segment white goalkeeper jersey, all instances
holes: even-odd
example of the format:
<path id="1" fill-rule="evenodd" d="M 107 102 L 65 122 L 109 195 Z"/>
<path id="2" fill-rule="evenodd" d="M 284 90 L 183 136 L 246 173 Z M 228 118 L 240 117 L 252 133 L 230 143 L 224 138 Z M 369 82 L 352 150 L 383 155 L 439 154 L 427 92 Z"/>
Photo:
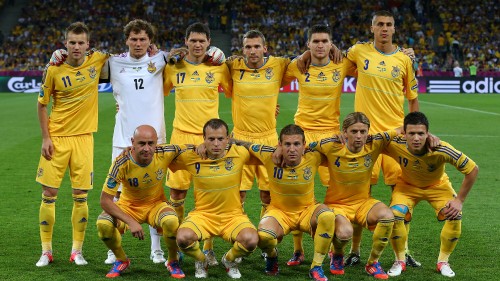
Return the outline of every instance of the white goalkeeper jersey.
<path id="1" fill-rule="evenodd" d="M 119 105 L 119 109 L 116 115 L 116 120 L 113 137 L 113 147 L 126 147 L 131 145 L 131 138 L 135 129 L 141 125 L 150 125 L 156 129 L 158 136 L 158 143 L 165 143 L 166 134 L 165 129 L 164 106 L 163 79 L 163 70 L 166 63 L 165 61 L 166 53 L 161 51 L 151 58 L 147 55 L 139 59 L 132 58 L 128 52 L 118 55 L 113 56 L 109 58 L 110 70 L 110 78 L 113 88 L 113 92 L 115 99 Z"/>

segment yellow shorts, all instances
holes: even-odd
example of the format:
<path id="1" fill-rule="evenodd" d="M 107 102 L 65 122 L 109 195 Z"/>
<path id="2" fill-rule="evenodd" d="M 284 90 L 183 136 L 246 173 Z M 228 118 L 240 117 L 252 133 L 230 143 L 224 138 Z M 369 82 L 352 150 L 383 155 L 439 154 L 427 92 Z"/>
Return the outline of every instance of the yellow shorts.
<path id="1" fill-rule="evenodd" d="M 191 184 L 192 180 L 192 176 L 189 172 L 182 170 L 177 171 L 173 173 L 169 168 L 167 175 L 166 185 L 171 188 L 179 190 L 188 190 Z M 187 133 L 174 128 L 171 136 L 170 143 L 173 144 L 191 144 L 198 145 L 204 142 L 203 135 L 199 135 L 195 134 Z"/>
<path id="2" fill-rule="evenodd" d="M 188 228 L 194 231 L 197 235 L 199 241 L 212 237 L 217 236 L 222 238 L 226 241 L 233 243 L 242 229 L 249 228 L 256 230 L 254 225 L 250 221 L 246 214 L 226 215 L 218 215 L 208 214 L 203 212 L 191 211 L 178 228 Z"/>
<path id="3" fill-rule="evenodd" d="M 306 130 L 304 131 L 305 135 L 306 144 L 308 144 L 312 142 L 319 142 L 321 139 L 333 137 L 335 135 L 339 134 L 339 132 L 336 132 L 332 130 L 330 131 L 320 131 L 310 130 Z M 321 182 L 324 187 L 328 187 L 329 185 L 329 181 L 330 177 L 328 167 L 327 167 L 322 166 L 318 167 L 318 173 Z"/>
<path id="4" fill-rule="evenodd" d="M 136 205 L 129 202 L 125 202 L 122 200 L 118 200 L 115 204 L 124 212 L 129 215 L 136 220 L 139 224 L 146 223 L 156 228 L 161 228 L 160 221 L 160 214 L 163 209 L 168 208 L 174 215 L 175 212 L 166 202 L 162 201 L 155 201 L 150 203 L 144 204 L 138 204 Z"/>
<path id="5" fill-rule="evenodd" d="M 266 211 L 262 218 L 263 219 L 267 217 L 273 217 L 279 223 L 283 230 L 285 235 L 292 231 L 297 230 L 311 234 L 312 233 L 311 220 L 313 214 L 317 207 L 322 204 L 318 203 L 310 206 L 301 212 L 285 212 L 279 209 L 272 206 L 269 206 Z"/>
<path id="6" fill-rule="evenodd" d="M 437 217 L 441 209 L 442 209 L 446 206 L 447 202 L 455 198 L 456 194 L 449 180 L 443 180 L 441 183 L 423 188 L 416 187 L 407 183 L 400 181 L 397 182 L 392 193 L 391 202 L 390 206 L 399 205 L 403 205 L 408 207 L 409 211 L 405 219 L 405 220 L 410 222 L 414 208 L 419 202 L 423 200 L 428 202 L 434 209 Z M 440 221 L 445 219 L 438 217 Z"/>
<path id="7" fill-rule="evenodd" d="M 399 165 L 396 160 L 389 156 L 384 154 L 380 154 L 373 166 L 371 181 L 371 185 L 374 185 L 378 183 L 379 176 L 381 167 L 384 177 L 384 181 L 385 185 L 391 186 L 395 185 L 398 178 L 401 172 L 401 169 Z"/>
<path id="8" fill-rule="evenodd" d="M 54 148 L 53 156 L 51 160 L 47 160 L 41 155 L 36 177 L 36 182 L 48 187 L 55 188 L 59 188 L 65 173 L 67 167 L 70 167 L 70 177 L 72 189 L 89 190 L 93 188 L 93 162 L 94 146 L 92 134 L 63 137 L 51 137 Z"/>
<path id="9" fill-rule="evenodd" d="M 373 226 L 368 225 L 367 221 L 367 217 L 370 210 L 377 204 L 381 202 L 381 201 L 370 197 L 367 199 L 356 204 L 328 204 L 327 206 L 335 212 L 335 215 L 340 215 L 348 219 L 351 223 L 355 223 L 368 229 L 373 230 L 377 225 L 371 225 Z"/>
<path id="10" fill-rule="evenodd" d="M 240 188 L 241 191 L 247 191 L 251 190 L 254 182 L 254 178 L 257 178 L 258 186 L 259 190 L 269 191 L 269 180 L 268 176 L 267 171 L 264 165 L 244 165 L 243 170 L 241 183 Z M 250 136 L 243 133 L 244 132 L 233 131 L 230 137 L 240 140 L 254 143 L 267 145 L 272 146 L 277 146 L 278 142 L 278 137 L 276 131 L 270 133 L 266 133 L 261 135 Z"/>

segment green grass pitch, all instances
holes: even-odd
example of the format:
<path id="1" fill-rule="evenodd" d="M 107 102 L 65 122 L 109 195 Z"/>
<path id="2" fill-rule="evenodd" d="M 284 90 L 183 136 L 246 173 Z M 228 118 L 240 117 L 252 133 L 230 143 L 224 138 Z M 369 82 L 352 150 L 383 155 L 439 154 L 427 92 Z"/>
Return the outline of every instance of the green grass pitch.
<path id="1" fill-rule="evenodd" d="M 111 145 L 114 122 L 115 104 L 111 93 L 100 94 L 99 109 L 99 132 L 95 134 L 95 187 L 89 196 L 90 217 L 83 252 L 90 265 L 79 267 L 68 262 L 71 244 L 70 218 L 72 205 L 68 178 L 64 180 L 57 202 L 54 238 L 54 263 L 44 268 L 37 268 L 35 264 L 41 252 L 38 222 L 38 213 L 41 196 L 41 187 L 34 181 L 40 153 L 41 139 L 36 110 L 36 94 L 13 94 L 1 93 L 0 97 L 1 131 L 2 141 L 0 145 L 2 160 L 0 164 L 1 201 L 0 206 L 0 280 L 105 280 L 105 275 L 111 267 L 103 263 L 107 250 L 97 236 L 95 222 L 100 211 L 99 198 L 103 181 L 110 165 Z M 477 162 L 480 168 L 479 177 L 464 205 L 462 236 L 450 262 L 456 274 L 455 280 L 495 280 L 497 268 L 496 258 L 500 257 L 499 216 L 500 208 L 498 190 L 500 183 L 500 165 L 498 160 L 500 143 L 500 95 L 431 95 L 423 94 L 419 96 L 421 110 L 427 114 L 431 122 L 430 131 L 464 152 Z M 429 204 L 423 202 L 416 209 L 410 233 L 410 248 L 417 259 L 423 263 L 422 268 L 409 268 L 398 280 L 446 280 L 434 270 L 439 248 L 439 236 L 442 224 L 438 223 Z M 306 280 L 312 255 L 312 240 L 307 236 L 305 240 L 306 264 L 293 268 L 287 267 L 285 263 L 292 253 L 291 237 L 286 237 L 279 246 L 280 276 L 268 277 L 263 272 L 264 262 L 257 251 L 243 261 L 240 269 L 245 280 Z M 163 264 L 154 265 L 149 259 L 150 246 L 149 237 L 143 241 L 134 240 L 128 232 L 123 239 L 124 248 L 132 261 L 131 268 L 119 278 L 123 280 L 163 280 L 171 278 Z M 293 120 L 297 102 L 297 94 L 281 94 L 280 98 L 281 112 L 278 118 L 278 130 Z M 258 192 L 255 188 L 248 194 L 246 209 L 252 221 L 257 225 L 260 208 Z M 362 265 L 347 269 L 345 276 L 335 277 L 327 273 L 330 280 L 374 280 L 365 274 Z M 342 117 L 353 110 L 353 94 L 346 94 L 342 96 L 341 109 Z M 169 138 L 173 116 L 173 95 L 166 99 L 166 122 Z M 388 203 L 390 192 L 388 187 L 380 184 L 373 189 L 374 196 Z M 231 123 L 230 100 L 221 97 L 220 116 Z M 223 267 L 209 268 L 209 280 L 228 279 Z M 393 261 L 392 247 L 388 246 L 381 258 L 382 266 L 388 271 Z M 362 247 L 362 259 L 365 263 L 370 249 L 371 235 L 365 230 Z M 457 191 L 463 178 L 453 167 L 448 167 L 448 173 L 454 186 Z M 183 267 L 188 280 L 194 280 L 194 262 L 187 257 Z M 218 259 L 230 245 L 220 239 L 215 239 L 216 251 Z M 322 200 L 326 190 L 318 184 L 317 199 Z M 187 199 L 186 211 L 192 208 L 192 199 Z M 328 273 L 328 260 L 323 267 Z"/>

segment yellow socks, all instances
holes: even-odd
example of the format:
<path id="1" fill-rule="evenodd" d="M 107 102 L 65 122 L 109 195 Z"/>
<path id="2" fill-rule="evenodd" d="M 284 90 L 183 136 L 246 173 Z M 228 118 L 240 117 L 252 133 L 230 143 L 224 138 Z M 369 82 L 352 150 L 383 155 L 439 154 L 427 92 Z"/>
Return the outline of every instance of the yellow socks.
<path id="1" fill-rule="evenodd" d="M 52 197 L 46 196 L 42 194 L 42 200 L 39 213 L 40 237 L 41 237 L 42 249 L 43 252 L 52 251 L 52 242 L 53 228 L 55 221 L 55 203 L 57 199 L 57 196 Z"/>
<path id="2" fill-rule="evenodd" d="M 312 268 L 315 266 L 321 266 L 323 262 L 324 258 L 327 253 L 334 234 L 335 220 L 335 216 L 333 212 L 329 210 L 326 210 L 318 214 L 317 221 L 317 225 L 316 230 L 314 236 L 314 255 L 311 267 Z"/>
<path id="3" fill-rule="evenodd" d="M 112 250 L 118 260 L 125 261 L 127 257 L 121 245 L 122 238 L 119 230 L 114 224 L 113 218 L 109 215 L 99 215 L 97 222 L 98 236 L 110 250 Z M 123 222 L 119 224 L 124 228 L 124 224 Z"/>
<path id="4" fill-rule="evenodd" d="M 177 230 L 179 226 L 179 219 L 174 211 L 167 212 L 161 213 L 159 217 L 160 225 L 163 231 L 163 237 L 168 249 L 168 262 L 179 259 L 177 257 L 178 247 L 176 241 L 176 236 Z"/>
<path id="5" fill-rule="evenodd" d="M 372 247 L 369 259 L 368 258 L 367 264 L 371 264 L 378 260 L 389 241 L 389 238 L 392 232 L 393 227 L 394 223 L 394 218 L 390 219 L 380 219 L 376 226 L 375 230 L 373 232 L 372 243 Z"/>
<path id="6" fill-rule="evenodd" d="M 461 220 L 446 220 L 442 229 L 440 237 L 441 242 L 440 251 L 438 259 L 438 262 L 447 262 L 451 254 L 455 248 L 461 235 Z"/>

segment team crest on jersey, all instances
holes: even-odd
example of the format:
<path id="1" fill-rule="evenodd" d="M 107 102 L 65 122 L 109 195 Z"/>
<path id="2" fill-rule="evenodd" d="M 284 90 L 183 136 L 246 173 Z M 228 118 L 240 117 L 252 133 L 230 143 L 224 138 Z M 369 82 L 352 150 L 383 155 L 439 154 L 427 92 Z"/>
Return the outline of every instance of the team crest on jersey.
<path id="1" fill-rule="evenodd" d="M 260 150 L 260 145 L 254 145 L 251 147 L 252 151 L 257 152 Z"/>
<path id="2" fill-rule="evenodd" d="M 116 187 L 117 183 L 115 179 L 111 178 L 109 178 L 106 184 L 108 188 L 112 189 Z"/>
<path id="3" fill-rule="evenodd" d="M 317 77 L 317 81 L 322 82 L 327 80 L 327 79 L 326 75 L 322 72 L 320 72 Z"/>
<path id="4" fill-rule="evenodd" d="M 334 82 L 339 82 L 340 78 L 340 71 L 336 70 L 334 70 L 333 73 L 332 78 Z"/>
<path id="5" fill-rule="evenodd" d="M 367 154 L 369 155 L 364 156 L 364 166 L 368 168 L 373 164 L 372 158 L 371 154 Z"/>
<path id="6" fill-rule="evenodd" d="M 192 77 L 191 78 L 190 77 L 191 81 L 195 82 L 199 82 L 200 80 L 200 79 L 198 71 L 196 71 L 191 74 Z"/>
<path id="7" fill-rule="evenodd" d="M 164 171 L 161 167 L 160 169 L 157 169 L 159 170 L 155 172 L 156 174 L 156 178 L 159 182 L 164 176 Z"/>
<path id="8" fill-rule="evenodd" d="M 232 158 L 229 158 L 225 159 L 225 168 L 227 171 L 231 171 L 234 166 L 234 163 Z"/>
<path id="9" fill-rule="evenodd" d="M 148 64 L 148 66 L 147 70 L 149 73 L 153 73 L 156 72 L 157 69 L 155 65 L 155 62 L 150 61 Z"/>
<path id="10" fill-rule="evenodd" d="M 37 177 L 42 177 L 44 172 L 43 168 L 39 168 L 37 172 Z"/>
<path id="11" fill-rule="evenodd" d="M 273 68 L 270 67 L 266 69 L 265 72 L 265 76 L 267 80 L 270 80 L 274 75 Z"/>
<path id="12" fill-rule="evenodd" d="M 206 73 L 205 81 L 209 84 L 210 84 L 215 81 L 214 74 L 215 73 L 209 72 Z"/>
<path id="13" fill-rule="evenodd" d="M 392 69 L 391 75 L 395 78 L 399 76 L 401 71 L 401 69 L 397 66 L 393 66 L 393 71 Z"/>
<path id="14" fill-rule="evenodd" d="M 298 179 L 298 175 L 296 171 L 294 170 L 296 169 L 291 169 L 289 172 L 288 176 L 286 177 L 290 180 L 296 180 Z"/>
<path id="15" fill-rule="evenodd" d="M 309 180 L 312 176 L 312 168 L 310 166 L 306 166 L 308 167 L 304 168 L 304 172 L 303 177 L 305 180 Z"/>
<path id="16" fill-rule="evenodd" d="M 133 67 L 131 68 L 137 72 L 138 72 L 143 68 L 141 67 Z"/>
<path id="17" fill-rule="evenodd" d="M 96 66 L 93 66 L 88 69 L 90 78 L 93 79 L 96 77 L 97 73 L 95 67 Z"/>

